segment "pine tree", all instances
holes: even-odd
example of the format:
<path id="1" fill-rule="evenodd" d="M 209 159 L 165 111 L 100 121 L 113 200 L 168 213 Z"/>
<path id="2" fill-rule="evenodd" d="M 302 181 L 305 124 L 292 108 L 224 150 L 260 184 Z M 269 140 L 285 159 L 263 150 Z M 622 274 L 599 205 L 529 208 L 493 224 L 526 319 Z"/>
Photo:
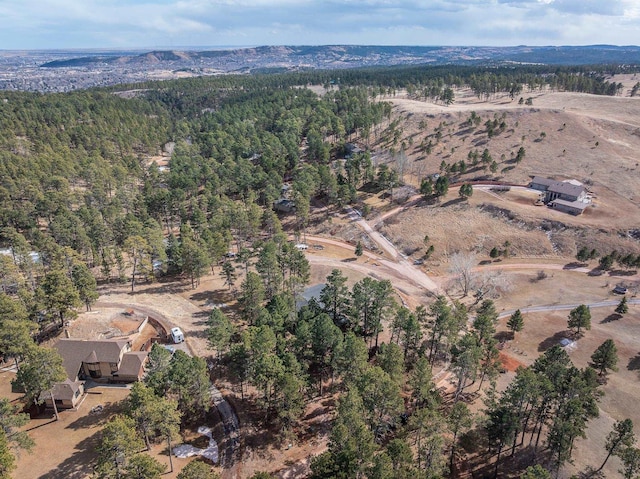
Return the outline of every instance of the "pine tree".
<path id="1" fill-rule="evenodd" d="M 200 460 L 195 460 L 187 464 L 178 475 L 176 479 L 218 479 L 221 477 L 216 472 L 212 471 L 212 467 L 204 462 Z"/>
<path id="2" fill-rule="evenodd" d="M 623 464 L 623 468 L 618 471 L 623 475 L 625 479 L 631 479 L 636 477 L 640 472 L 640 449 L 635 447 L 629 447 L 622 450 L 619 455 L 621 460 Z"/>
<path id="3" fill-rule="evenodd" d="M 597 471 L 601 471 L 604 467 L 611 455 L 619 455 L 627 448 L 632 447 L 635 441 L 635 437 L 633 431 L 633 423 L 631 419 L 627 419 L 614 422 L 612 431 L 608 434 L 605 447 L 607 454 L 603 462 Z"/>
<path id="4" fill-rule="evenodd" d="M 166 466 L 160 463 L 154 458 L 147 454 L 137 454 L 130 459 L 125 469 L 125 477 L 128 479 L 160 479 L 162 474 L 166 471 Z"/>
<path id="5" fill-rule="evenodd" d="M 587 247 L 583 246 L 577 253 L 576 255 L 576 259 L 582 263 L 587 262 L 590 258 L 590 253 Z"/>
<path id="6" fill-rule="evenodd" d="M 339 315 L 343 314 L 347 311 L 349 300 L 349 293 L 346 284 L 347 279 L 339 269 L 333 269 L 329 276 L 327 276 L 325 285 L 320 294 L 320 301 L 323 303 L 324 309 L 330 315 L 334 321 L 338 319 Z"/>
<path id="7" fill-rule="evenodd" d="M 242 313 L 242 318 L 246 320 L 250 326 L 254 325 L 263 306 L 265 298 L 265 289 L 261 277 L 256 273 L 251 271 L 247 273 L 244 281 L 242 282 L 240 290 L 241 290 L 238 300 Z"/>
<path id="8" fill-rule="evenodd" d="M 617 364 L 618 360 L 617 349 L 613 340 L 612 339 L 608 339 L 602 343 L 591 356 L 591 366 L 598 371 L 599 375 L 602 376 L 606 373 L 607 369 L 614 371 L 617 371 Z"/>
<path id="9" fill-rule="evenodd" d="M 102 438 L 97 448 L 98 458 L 98 463 L 96 470 L 98 477 L 121 477 L 131 458 L 140 450 L 144 447 L 144 443 L 140 438 L 135 428 L 135 421 L 129 417 L 123 416 L 116 416 L 107 423 L 102 432 Z"/>
<path id="10" fill-rule="evenodd" d="M 43 402 L 43 393 L 51 390 L 55 383 L 62 381 L 66 378 L 67 374 L 64 368 L 62 359 L 56 350 L 38 346 L 30 347 L 26 353 L 21 367 L 18 371 L 14 380 L 15 383 L 20 385 L 24 388 L 26 401 L 30 404 L 39 404 Z"/>
<path id="11" fill-rule="evenodd" d="M 538 464 L 534 466 L 530 466 L 526 469 L 520 479 L 551 479 L 551 473 Z"/>
<path id="12" fill-rule="evenodd" d="M 229 260 L 223 263 L 221 275 L 225 280 L 225 284 L 231 289 L 235 283 L 237 276 L 235 271 L 235 267 L 233 265 Z"/>
<path id="13" fill-rule="evenodd" d="M 12 452 L 4 431 L 0 431 L 0 479 L 11 479 L 11 473 L 16 467 L 15 458 Z"/>
<path id="14" fill-rule="evenodd" d="M 422 179 L 420 187 L 420 192 L 423 196 L 425 199 L 429 199 L 433 194 L 434 190 L 434 186 L 431 177 L 426 178 Z"/>
<path id="15" fill-rule="evenodd" d="M 458 435 L 465 430 L 471 427 L 473 423 L 473 415 L 465 403 L 461 402 L 456 402 L 453 407 L 447 418 L 449 429 L 453 434 L 450 457 L 450 466 L 451 474 L 453 475 L 453 469 Z"/>
<path id="16" fill-rule="evenodd" d="M 72 269 L 72 277 L 73 283 L 78 292 L 79 298 L 85 305 L 87 311 L 91 311 L 91 306 L 98 299 L 99 295 L 97 291 L 97 284 L 95 278 L 85 263 L 77 262 Z"/>
<path id="17" fill-rule="evenodd" d="M 472 196 L 473 192 L 473 188 L 471 184 L 463 184 L 459 189 L 459 194 L 460 198 L 465 199 L 467 199 Z"/>
<path id="18" fill-rule="evenodd" d="M 582 329 L 591 330 L 591 317 L 590 308 L 583 304 L 570 311 L 568 318 L 568 327 L 575 330 L 576 335 L 579 335 L 581 330 Z"/>
<path id="19" fill-rule="evenodd" d="M 515 337 L 515 332 L 519 332 L 523 329 L 524 323 L 524 319 L 520 310 L 518 309 L 512 314 L 507 322 L 507 326 L 512 332 Z"/>
<path id="20" fill-rule="evenodd" d="M 615 310 L 615 312 L 621 315 L 624 315 L 628 313 L 628 304 L 626 296 L 624 296 L 618 305 Z"/>
<path id="21" fill-rule="evenodd" d="M 215 348 L 218 359 L 220 359 L 222 353 L 227 350 L 231 342 L 231 339 L 235 331 L 235 329 L 230 319 L 218 308 L 213 308 L 207 321 L 206 335 L 209 347 Z"/>

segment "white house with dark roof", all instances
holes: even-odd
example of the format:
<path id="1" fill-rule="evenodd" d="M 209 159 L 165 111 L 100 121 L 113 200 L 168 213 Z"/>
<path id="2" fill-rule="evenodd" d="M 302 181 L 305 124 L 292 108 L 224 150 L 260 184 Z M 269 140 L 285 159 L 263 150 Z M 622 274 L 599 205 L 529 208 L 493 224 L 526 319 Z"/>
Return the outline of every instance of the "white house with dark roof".
<path id="1" fill-rule="evenodd" d="M 535 189 L 541 191 L 545 191 L 553 184 L 558 181 L 547 178 L 538 176 L 534 176 L 529 186 L 530 188 Z"/>
<path id="2" fill-rule="evenodd" d="M 549 186 L 545 193 L 545 203 L 547 203 L 558 199 L 569 202 L 583 201 L 586 197 L 586 189 L 582 186 L 575 185 L 568 182 L 556 182 Z"/>
<path id="3" fill-rule="evenodd" d="M 582 185 L 575 181 L 559 181 L 537 176 L 535 176 L 530 183 L 529 187 L 544 193 L 544 203 L 553 208 L 561 211 L 575 215 L 579 215 L 591 204 L 587 197 L 587 189 Z"/>
<path id="4" fill-rule="evenodd" d="M 583 213 L 586 208 L 590 206 L 590 204 L 582 201 L 567 201 L 560 199 L 556 199 L 548 203 L 551 208 L 567 213 L 574 215 L 579 215 Z"/>

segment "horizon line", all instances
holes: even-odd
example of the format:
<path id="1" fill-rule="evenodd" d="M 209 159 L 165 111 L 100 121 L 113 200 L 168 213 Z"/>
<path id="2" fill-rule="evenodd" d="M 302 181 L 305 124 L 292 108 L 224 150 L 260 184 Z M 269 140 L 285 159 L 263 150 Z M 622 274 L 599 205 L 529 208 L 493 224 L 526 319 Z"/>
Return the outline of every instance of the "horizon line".
<path id="1" fill-rule="evenodd" d="M 61 47 L 39 48 L 0 48 L 0 52 L 66 52 L 73 51 L 96 52 L 127 51 L 160 51 L 183 50 L 195 51 L 214 50 L 229 50 L 268 47 L 393 47 L 436 48 L 536 48 L 570 48 L 591 47 L 640 48 L 640 45 L 630 44 L 623 45 L 602 43 L 568 45 L 570 44 L 553 44 L 535 45 L 531 44 L 503 45 L 454 45 L 440 44 L 385 44 L 327 43 L 325 44 L 263 44 L 241 45 L 180 45 L 134 46 L 125 47 L 121 46 L 87 47 Z"/>

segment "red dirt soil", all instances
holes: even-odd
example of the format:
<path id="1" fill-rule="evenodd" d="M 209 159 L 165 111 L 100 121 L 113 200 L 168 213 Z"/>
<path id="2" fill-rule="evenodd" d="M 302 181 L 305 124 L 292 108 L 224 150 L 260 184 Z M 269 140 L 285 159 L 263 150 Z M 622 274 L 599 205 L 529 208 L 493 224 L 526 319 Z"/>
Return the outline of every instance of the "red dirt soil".
<path id="1" fill-rule="evenodd" d="M 509 356 L 503 352 L 500 352 L 500 359 L 502 363 L 503 368 L 509 371 L 516 371 L 518 367 L 526 367 L 525 364 L 510 356 Z"/>

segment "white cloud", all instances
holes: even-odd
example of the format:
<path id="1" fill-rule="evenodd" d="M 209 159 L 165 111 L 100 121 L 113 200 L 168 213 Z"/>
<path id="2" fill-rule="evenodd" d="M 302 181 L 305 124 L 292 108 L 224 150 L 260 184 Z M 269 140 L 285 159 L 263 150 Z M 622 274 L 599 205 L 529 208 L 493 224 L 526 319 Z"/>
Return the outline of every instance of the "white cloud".
<path id="1" fill-rule="evenodd" d="M 332 0 L 0 0 L 0 16 L 3 20 L 3 28 L 0 32 L 0 44 L 7 48 L 75 47 L 176 45 L 283 44 L 327 44 L 346 43 L 365 44 L 486 45 L 607 43 L 640 44 L 640 10 L 636 0 Z"/>

